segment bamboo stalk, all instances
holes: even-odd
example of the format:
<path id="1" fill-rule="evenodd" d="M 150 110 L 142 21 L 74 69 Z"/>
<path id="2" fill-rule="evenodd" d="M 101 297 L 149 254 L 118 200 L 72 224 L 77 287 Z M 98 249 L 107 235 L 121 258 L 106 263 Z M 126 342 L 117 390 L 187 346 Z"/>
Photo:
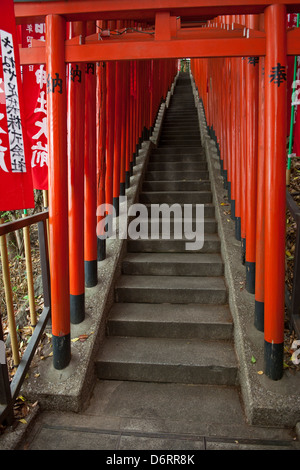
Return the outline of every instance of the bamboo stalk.
<path id="1" fill-rule="evenodd" d="M 48 209 L 49 205 L 48 198 L 48 190 L 43 190 L 43 197 L 44 209 Z M 47 233 L 48 247 L 48 251 L 50 250 L 49 239 L 49 219 L 48 219 L 46 224 L 47 226 Z"/>
<path id="2" fill-rule="evenodd" d="M 26 267 L 27 278 L 28 292 L 29 305 L 30 311 L 31 327 L 35 328 L 37 321 L 34 291 L 33 277 L 32 266 L 31 247 L 30 240 L 30 231 L 29 226 L 23 227 L 24 240 Z M 23 214 L 23 217 L 26 217 L 26 214 Z"/>
<path id="3" fill-rule="evenodd" d="M 13 304 L 12 290 L 11 287 L 10 275 L 8 257 L 6 240 L 6 236 L 2 235 L 0 238 L 0 244 L 2 265 L 3 277 L 5 292 L 7 311 L 9 332 L 11 340 L 12 352 L 13 356 L 14 366 L 18 366 L 20 362 L 18 342 L 15 319 Z M 0 224 L 3 224 L 3 219 L 1 217 Z"/>

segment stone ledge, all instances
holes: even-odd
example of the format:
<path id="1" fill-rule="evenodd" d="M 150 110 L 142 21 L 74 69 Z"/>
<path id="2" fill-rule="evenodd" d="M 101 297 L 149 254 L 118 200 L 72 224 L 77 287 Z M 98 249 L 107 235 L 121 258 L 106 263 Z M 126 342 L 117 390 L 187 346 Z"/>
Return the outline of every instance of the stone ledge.
<path id="1" fill-rule="evenodd" d="M 285 370 L 282 380 L 273 381 L 263 374 L 258 373 L 264 369 L 264 334 L 254 327 L 254 295 L 248 293 L 245 288 L 246 273 L 241 261 L 241 243 L 236 240 L 234 222 L 229 215 L 225 214 L 225 209 L 231 207 L 221 205 L 228 193 L 224 188 L 223 179 L 220 173 L 220 165 L 215 143 L 208 134 L 203 106 L 199 99 L 195 84 L 192 77 L 195 100 L 198 111 L 201 139 L 207 158 L 218 225 L 218 231 L 221 241 L 221 251 L 225 266 L 225 273 L 229 296 L 229 304 L 234 323 L 234 336 L 236 353 L 239 364 L 239 378 L 241 390 L 247 421 L 253 425 L 281 427 L 279 426 L 295 427 L 300 420 L 300 373 L 293 374 L 289 370 Z M 252 364 L 251 359 L 254 355 L 256 363 Z"/>
<path id="2" fill-rule="evenodd" d="M 127 240 L 119 240 L 117 236 L 115 240 L 109 239 L 106 242 L 107 257 L 104 261 L 98 262 L 98 285 L 92 288 L 87 288 L 85 294 L 86 312 L 84 321 L 77 325 L 71 325 L 71 341 L 82 335 L 89 335 L 85 342 L 77 341 L 71 342 L 71 362 L 63 371 L 54 369 L 51 355 L 39 361 L 36 367 L 30 368 L 28 376 L 22 387 L 21 392 L 30 402 L 38 401 L 41 409 L 46 410 L 71 411 L 78 412 L 86 406 L 94 386 L 95 380 L 95 372 L 94 359 L 103 343 L 108 315 L 114 300 L 114 285 L 121 272 L 121 263 L 126 251 Z M 137 201 L 151 149 L 157 145 L 166 107 L 164 102 L 160 107 L 153 134 L 149 141 L 144 141 L 137 157 L 130 183 L 130 187 L 126 192 L 128 208 Z"/>

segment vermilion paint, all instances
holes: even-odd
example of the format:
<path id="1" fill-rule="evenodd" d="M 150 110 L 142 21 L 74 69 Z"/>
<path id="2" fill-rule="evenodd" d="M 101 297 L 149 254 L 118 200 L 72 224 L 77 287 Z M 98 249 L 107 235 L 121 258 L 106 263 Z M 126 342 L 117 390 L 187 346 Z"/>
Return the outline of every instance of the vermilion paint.
<path id="1" fill-rule="evenodd" d="M 70 311 L 68 233 L 68 197 L 67 192 L 68 182 L 67 177 L 68 173 L 67 150 L 67 105 L 66 82 L 66 71 L 64 49 L 61 45 L 65 41 L 66 27 L 65 21 L 61 16 L 49 15 L 46 19 L 46 28 L 47 32 L 46 41 L 46 68 L 48 76 L 54 78 L 58 76 L 62 81 L 62 93 L 52 92 L 47 94 L 48 118 L 49 171 L 49 228 L 51 299 L 51 310 L 53 341 L 53 360 L 55 368 L 61 369 L 67 366 L 71 358 L 70 339 Z"/>
<path id="2" fill-rule="evenodd" d="M 264 287 L 265 301 L 264 315 L 265 313 L 264 332 L 265 338 L 266 374 L 274 379 L 281 378 L 283 365 L 284 319 L 285 264 L 285 222 L 286 200 L 285 196 L 286 186 L 285 174 L 286 160 L 286 81 L 283 76 L 281 83 L 276 82 L 275 75 L 276 67 L 281 67 L 281 71 L 285 72 L 287 63 L 286 26 L 286 9 L 284 5 L 272 5 L 265 10 L 266 51 L 265 64 L 265 196 L 265 283 Z"/>

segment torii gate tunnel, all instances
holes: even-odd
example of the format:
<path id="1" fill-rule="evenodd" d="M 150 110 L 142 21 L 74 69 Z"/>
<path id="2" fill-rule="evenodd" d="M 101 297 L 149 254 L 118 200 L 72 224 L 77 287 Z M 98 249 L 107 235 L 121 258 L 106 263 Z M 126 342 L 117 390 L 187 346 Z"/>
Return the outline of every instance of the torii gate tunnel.
<path id="1" fill-rule="evenodd" d="M 46 22 L 46 42 L 32 41 L 32 47 L 20 50 L 21 64 L 46 64 L 47 88 L 49 164 L 49 204 L 51 299 L 53 334 L 54 364 L 57 369 L 65 368 L 70 360 L 70 322 L 77 323 L 84 319 L 84 289 L 97 283 L 97 259 L 105 258 L 105 247 L 97 237 L 96 226 L 101 216 L 96 217 L 97 206 L 103 203 L 113 204 L 118 210 L 118 199 L 129 185 L 138 145 L 149 136 L 161 102 L 165 98 L 177 72 L 178 58 L 191 57 L 191 71 L 205 110 L 208 125 L 216 135 L 223 171 L 226 176 L 237 232 L 245 248 L 247 290 L 255 295 L 256 304 L 255 323 L 258 329 L 264 330 L 265 346 L 265 373 L 274 380 L 282 376 L 284 325 L 285 252 L 287 87 L 286 76 L 287 56 L 300 54 L 300 29 L 287 29 L 287 14 L 300 12 L 299 0 L 183 0 L 96 0 L 82 1 L 14 1 L 17 24 Z M 67 82 L 67 74 L 74 79 Z"/>

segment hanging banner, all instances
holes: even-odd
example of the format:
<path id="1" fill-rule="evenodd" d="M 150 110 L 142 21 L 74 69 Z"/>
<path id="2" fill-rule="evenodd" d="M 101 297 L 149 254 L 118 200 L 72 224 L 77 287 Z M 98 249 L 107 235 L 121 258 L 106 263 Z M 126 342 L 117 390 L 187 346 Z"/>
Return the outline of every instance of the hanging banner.
<path id="1" fill-rule="evenodd" d="M 34 208 L 34 201 L 32 179 L 30 168 L 30 157 L 26 132 L 24 124 L 24 110 L 22 98 L 22 91 L 20 67 L 17 33 L 14 13 L 13 0 L 7 0 L 1 6 L 0 29 L 0 185 L 1 189 L 0 196 L 0 211 Z"/>
<path id="2" fill-rule="evenodd" d="M 42 65 L 29 65 L 23 66 L 23 92 L 26 97 L 24 104 L 25 116 L 27 132 L 31 153 L 31 165 L 33 184 L 34 189 L 44 190 L 48 190 L 48 155 L 47 132 L 47 112 L 46 89 L 46 68 L 43 63 Z M 22 47 L 32 47 L 32 40 L 38 40 L 45 41 L 45 23 L 33 24 L 22 25 Z"/>
<path id="3" fill-rule="evenodd" d="M 288 56 L 287 61 L 288 66 L 287 69 L 287 125 L 287 135 L 290 136 L 291 108 L 292 104 L 294 107 L 293 136 L 293 153 L 300 157 L 300 90 L 300 57 L 297 58 L 296 72 L 296 76 L 294 78 L 294 67 L 295 61 L 294 56 Z M 287 14 L 287 27 L 290 28 L 297 27 L 297 14 Z"/>

